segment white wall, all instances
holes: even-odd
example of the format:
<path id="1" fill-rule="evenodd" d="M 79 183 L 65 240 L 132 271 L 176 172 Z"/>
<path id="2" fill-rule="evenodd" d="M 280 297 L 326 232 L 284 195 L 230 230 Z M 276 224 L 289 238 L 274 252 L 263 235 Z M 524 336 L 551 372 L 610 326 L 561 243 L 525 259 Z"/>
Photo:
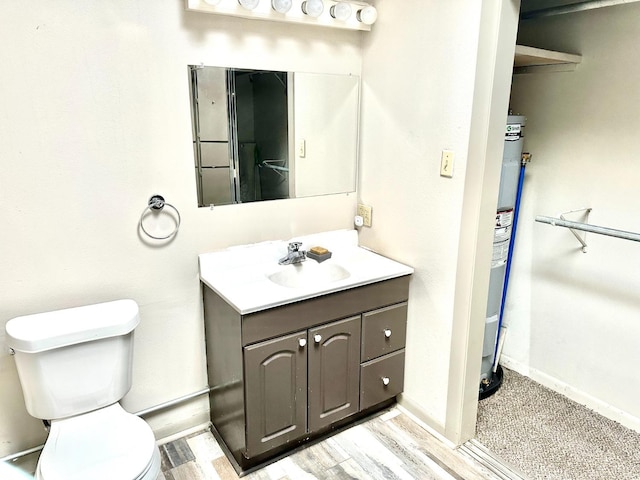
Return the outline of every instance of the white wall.
<path id="1" fill-rule="evenodd" d="M 523 23 L 519 35 L 521 44 L 582 54 L 583 60 L 575 72 L 515 75 L 511 101 L 514 112 L 526 115 L 525 149 L 534 155 L 527 170 L 505 320 L 509 326 L 504 349 L 507 364 L 624 424 L 640 431 L 640 378 L 639 374 L 640 302 L 640 249 L 637 243 L 587 233 L 588 253 L 581 252 L 577 241 L 568 230 L 533 222 L 536 215 L 556 216 L 561 212 L 584 207 L 593 207 L 588 223 L 636 232 L 640 231 L 637 200 L 640 175 L 637 158 L 640 123 L 640 66 L 636 60 L 640 35 L 640 4 L 636 3 Z M 582 221 L 580 215 L 569 215 L 571 219 Z"/>
<path id="2" fill-rule="evenodd" d="M 404 397 L 420 405 L 437 424 L 444 425 L 457 248 L 469 132 L 480 9 L 478 2 L 457 2 L 455 7 L 416 0 L 404 2 L 404 8 L 395 8 L 390 1 L 378 2 L 379 20 L 365 43 L 363 74 L 360 195 L 362 201 L 373 206 L 372 229 L 363 229 L 361 237 L 363 243 L 413 267 L 415 271 L 411 284 Z M 450 179 L 439 176 L 439 161 L 442 148 L 455 151 L 454 177 Z M 443 34 L 450 27 L 454 30 L 448 35 Z"/>
<path id="3" fill-rule="evenodd" d="M 511 67 L 519 2 L 508 1 L 485 3 L 471 0 L 447 2 L 412 0 L 398 2 L 378 0 L 379 20 L 364 43 L 360 195 L 362 201 L 373 206 L 373 227 L 361 230 L 362 243 L 415 267 L 410 289 L 405 384 L 402 402 L 429 424 L 456 442 L 474 431 L 480 356 L 490 258 L 490 245 L 499 177 L 499 157 L 489 158 L 496 145 L 500 148 L 506 119 Z M 443 149 L 455 151 L 454 178 L 439 177 L 440 157 Z M 472 410 L 470 424 L 457 418 L 464 409 Z M 488 248 L 476 253 L 478 238 Z M 497 78 L 502 88 L 493 92 L 493 81 Z M 451 386 L 452 371 L 459 376 Z M 454 329 L 460 337 L 454 338 Z"/>
<path id="4" fill-rule="evenodd" d="M 131 296 L 140 304 L 142 321 L 136 333 L 133 387 L 123 405 L 133 412 L 199 390 L 206 385 L 201 308 L 196 254 L 232 245 L 351 227 L 356 195 L 338 195 L 197 210 L 188 95 L 188 63 L 361 75 L 360 33 L 227 18 L 184 12 L 183 1 L 120 0 L 89 2 L 35 0 L 28 3 L 10 2 L 3 5 L 0 49 L 0 166 L 0 199 L 2 238 L 0 254 L 0 344 L 4 344 L 4 323 L 14 316 Z M 36 445 L 44 439 L 44 430 L 25 411 L 13 360 L 3 347 L 0 358 L 0 456 Z M 183 225 L 174 241 L 157 244 L 140 236 L 136 225 L 149 197 L 158 192 L 181 211 Z M 203 398 L 150 420 L 158 437 L 208 421 L 207 402 Z"/>

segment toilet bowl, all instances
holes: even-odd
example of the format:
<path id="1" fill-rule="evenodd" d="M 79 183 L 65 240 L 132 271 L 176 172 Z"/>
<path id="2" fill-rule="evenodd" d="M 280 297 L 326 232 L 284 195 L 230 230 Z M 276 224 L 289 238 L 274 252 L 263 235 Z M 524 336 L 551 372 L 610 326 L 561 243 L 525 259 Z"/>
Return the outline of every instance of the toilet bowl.
<path id="1" fill-rule="evenodd" d="M 118 403 L 94 412 L 52 422 L 48 438 L 38 462 L 35 479 L 40 480 L 109 480 L 107 479 L 156 480 L 160 470 L 160 458 L 153 434 L 146 422 L 134 415 L 127 413 Z"/>
<path id="2" fill-rule="evenodd" d="M 120 300 L 105 303 L 18 317 L 6 323 L 7 342 L 14 356 L 28 412 L 34 417 L 50 421 L 49 434 L 37 464 L 35 478 L 41 480 L 156 480 L 160 472 L 160 456 L 152 430 L 144 420 L 124 410 L 118 401 L 130 390 L 132 374 L 133 332 L 139 321 L 137 304 L 132 300 Z"/>

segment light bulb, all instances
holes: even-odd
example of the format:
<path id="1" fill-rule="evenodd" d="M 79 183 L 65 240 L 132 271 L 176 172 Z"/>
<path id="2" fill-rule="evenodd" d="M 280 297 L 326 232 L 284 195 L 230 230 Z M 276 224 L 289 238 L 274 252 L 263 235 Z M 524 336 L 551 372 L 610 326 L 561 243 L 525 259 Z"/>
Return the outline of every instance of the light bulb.
<path id="1" fill-rule="evenodd" d="M 320 16 L 324 10 L 324 4 L 322 0 L 307 0 L 302 3 L 302 11 L 307 15 L 311 17 L 315 17 L 316 18 Z"/>
<path id="2" fill-rule="evenodd" d="M 348 2 L 341 1 L 331 7 L 330 12 L 331 16 L 337 20 L 344 21 L 348 20 L 352 12 L 351 6 Z"/>
<path id="3" fill-rule="evenodd" d="M 206 4 L 214 6 L 219 4 L 221 0 L 204 0 L 204 1 Z"/>
<path id="4" fill-rule="evenodd" d="M 239 4 L 243 7 L 249 10 L 252 10 L 256 8 L 260 0 L 238 0 Z"/>
<path id="5" fill-rule="evenodd" d="M 291 9 L 292 5 L 292 0 L 272 0 L 272 8 L 277 12 L 282 14 L 286 13 Z"/>
<path id="6" fill-rule="evenodd" d="M 356 15 L 357 20 L 367 25 L 372 25 L 377 19 L 377 10 L 372 6 L 368 6 L 359 10 Z"/>

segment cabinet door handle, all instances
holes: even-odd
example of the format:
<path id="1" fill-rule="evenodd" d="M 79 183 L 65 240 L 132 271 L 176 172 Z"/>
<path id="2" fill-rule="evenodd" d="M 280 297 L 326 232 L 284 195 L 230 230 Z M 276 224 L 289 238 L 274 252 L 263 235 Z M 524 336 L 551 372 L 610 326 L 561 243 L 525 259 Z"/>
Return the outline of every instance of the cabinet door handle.
<path id="1" fill-rule="evenodd" d="M 388 386 L 390 382 L 390 378 L 388 377 L 382 377 L 382 382 L 384 386 Z"/>
<path id="2" fill-rule="evenodd" d="M 305 347 L 307 342 L 307 340 L 303 338 L 299 339 L 299 346 L 301 347 Z"/>
<path id="3" fill-rule="evenodd" d="M 386 338 L 390 338 L 392 333 L 391 329 L 385 329 L 384 332 L 384 334 Z"/>
<path id="4" fill-rule="evenodd" d="M 322 340 L 322 336 L 320 334 L 316 334 L 315 333 L 314 338 L 315 343 L 320 343 Z"/>

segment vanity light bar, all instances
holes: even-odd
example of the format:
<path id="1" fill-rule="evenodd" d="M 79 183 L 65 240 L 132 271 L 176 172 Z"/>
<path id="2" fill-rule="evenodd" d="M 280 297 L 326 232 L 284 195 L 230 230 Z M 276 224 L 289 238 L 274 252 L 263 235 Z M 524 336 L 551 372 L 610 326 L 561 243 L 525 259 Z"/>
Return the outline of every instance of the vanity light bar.
<path id="1" fill-rule="evenodd" d="M 186 10 L 198 12 L 265 20 L 313 25 L 354 30 L 371 31 L 371 24 L 377 19 L 377 12 L 375 8 L 365 1 L 357 0 L 350 1 L 334 0 L 194 0 L 185 0 Z"/>

